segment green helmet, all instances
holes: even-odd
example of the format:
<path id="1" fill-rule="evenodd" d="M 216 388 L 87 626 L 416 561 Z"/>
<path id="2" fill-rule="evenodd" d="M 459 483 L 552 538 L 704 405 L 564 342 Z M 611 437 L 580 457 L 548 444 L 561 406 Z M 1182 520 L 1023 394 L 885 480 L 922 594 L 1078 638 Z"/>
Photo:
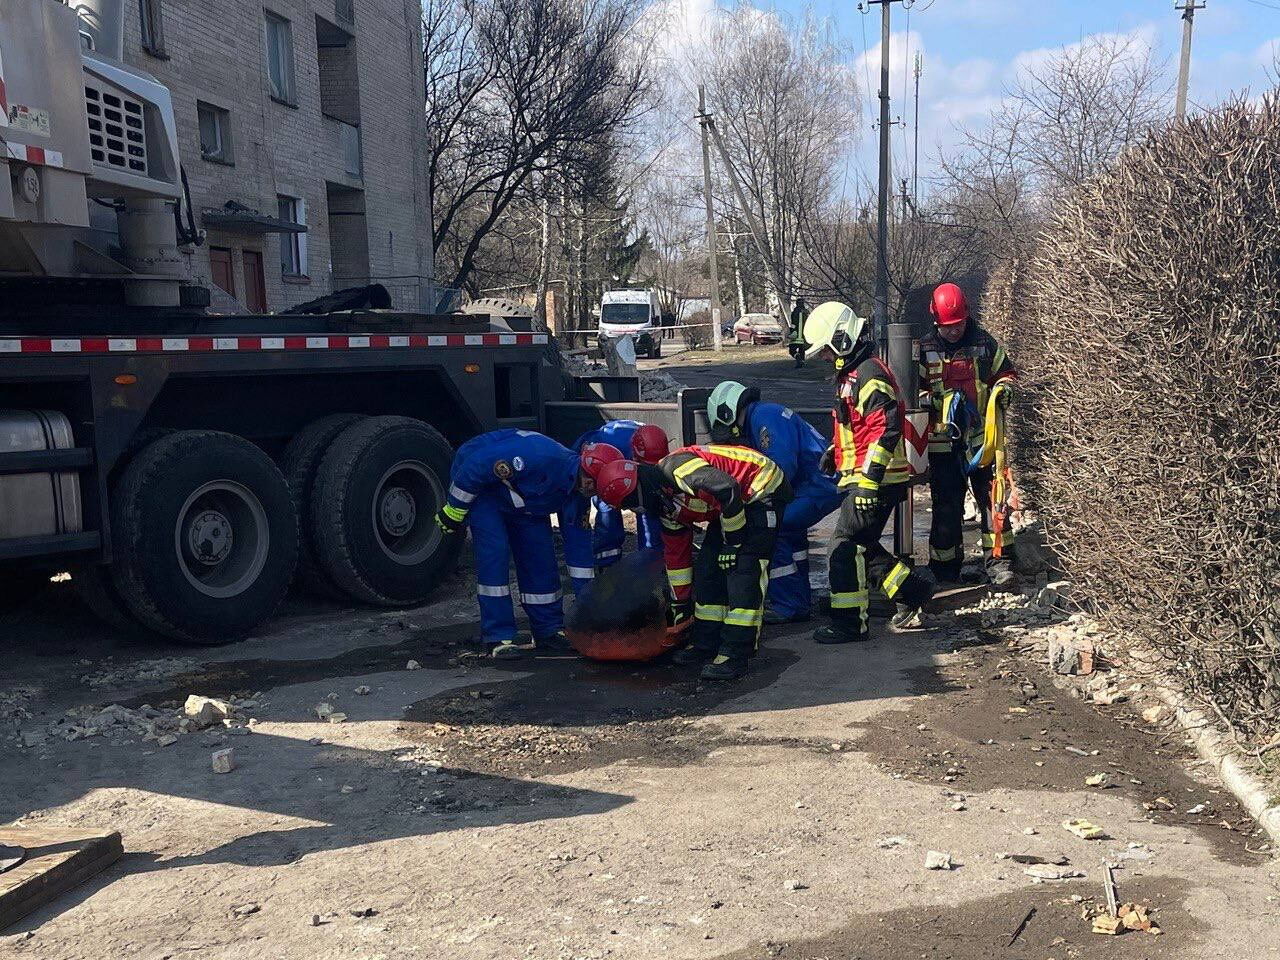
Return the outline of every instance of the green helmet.
<path id="1" fill-rule="evenodd" d="M 719 443 L 739 443 L 745 429 L 745 419 L 748 408 L 760 399 L 758 388 L 749 388 L 735 381 L 723 381 L 711 392 L 707 404 L 707 412 L 712 441 Z"/>

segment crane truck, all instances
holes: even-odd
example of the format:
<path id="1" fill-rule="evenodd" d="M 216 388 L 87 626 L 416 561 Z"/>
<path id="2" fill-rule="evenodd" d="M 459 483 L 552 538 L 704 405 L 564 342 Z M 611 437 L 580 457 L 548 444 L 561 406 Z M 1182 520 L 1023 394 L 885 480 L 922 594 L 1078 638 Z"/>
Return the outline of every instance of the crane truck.
<path id="1" fill-rule="evenodd" d="M 169 90 L 109 54 L 121 22 L 118 0 L 65 4 L 52 0 L 0 0 L 0 593 L 22 594 L 64 570 L 93 611 L 120 629 L 152 631 L 191 645 L 241 638 L 271 615 L 295 580 L 313 591 L 366 604 L 397 606 L 422 602 L 453 566 L 458 545 L 438 532 L 432 517 L 444 500 L 453 447 L 474 433 L 501 427 L 543 429 L 546 404 L 562 399 L 562 380 L 545 333 L 512 330 L 483 316 L 433 315 L 366 309 L 275 315 L 212 315 L 208 290 L 189 279 L 185 251 L 201 240 L 186 193 Z"/>

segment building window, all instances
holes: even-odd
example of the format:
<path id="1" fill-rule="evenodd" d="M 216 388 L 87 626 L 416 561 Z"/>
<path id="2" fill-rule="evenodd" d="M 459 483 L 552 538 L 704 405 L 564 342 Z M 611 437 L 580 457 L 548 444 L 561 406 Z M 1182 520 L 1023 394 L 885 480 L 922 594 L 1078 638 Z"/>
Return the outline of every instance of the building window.
<path id="1" fill-rule="evenodd" d="M 151 55 L 161 58 L 167 58 L 164 45 L 164 38 L 161 0 L 139 0 L 140 13 L 141 41 L 142 48 Z"/>
<path id="2" fill-rule="evenodd" d="M 281 270 L 283 276 L 305 276 L 307 272 L 306 267 L 306 233 L 296 232 L 281 233 Z M 302 199 L 278 194 L 278 220 L 305 226 L 305 203 Z"/>
<path id="3" fill-rule="evenodd" d="M 231 128 L 229 111 L 198 100 L 197 105 L 201 156 L 206 160 L 228 164 L 233 163 Z"/>
<path id="4" fill-rule="evenodd" d="M 265 14 L 265 38 L 267 62 L 267 73 L 271 96 L 278 101 L 293 105 L 296 99 L 295 94 L 291 22 L 268 11 Z"/>

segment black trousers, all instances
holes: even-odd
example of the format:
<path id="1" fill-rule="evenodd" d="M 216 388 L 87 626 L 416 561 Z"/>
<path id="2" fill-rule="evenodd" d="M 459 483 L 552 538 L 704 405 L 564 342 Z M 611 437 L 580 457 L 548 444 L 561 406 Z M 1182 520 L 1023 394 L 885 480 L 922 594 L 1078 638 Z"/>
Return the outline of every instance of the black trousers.
<path id="1" fill-rule="evenodd" d="M 979 509 L 983 554 L 989 564 L 993 562 L 994 532 L 991 497 L 993 468 L 981 468 L 966 476 L 964 463 L 960 454 L 951 452 L 929 454 L 932 515 L 930 538 L 930 566 L 937 574 L 953 580 L 959 575 L 964 560 L 963 515 L 966 490 L 971 489 Z M 1014 539 L 1012 528 L 1003 531 L 1002 563 L 1009 563 Z"/>
<path id="2" fill-rule="evenodd" d="M 724 540 L 719 518 L 710 524 L 694 565 L 694 622 L 691 635 L 691 645 L 707 652 L 715 651 L 732 659 L 746 658 L 756 650 L 762 625 L 768 566 L 777 541 L 785 497 L 754 502 L 745 507 L 746 520 L 745 537 L 732 570 L 720 570 L 718 560 Z"/>
<path id="3" fill-rule="evenodd" d="M 884 548 L 880 541 L 886 524 L 895 509 L 906 497 L 909 487 L 905 484 L 895 484 L 882 488 L 876 509 L 868 511 L 858 508 L 852 493 L 843 501 L 830 547 L 829 572 L 831 591 L 831 613 L 833 621 L 843 629 L 866 633 L 869 627 L 870 590 L 873 585 L 880 588 L 888 598 L 915 606 L 925 603 L 931 593 L 928 582 Z"/>

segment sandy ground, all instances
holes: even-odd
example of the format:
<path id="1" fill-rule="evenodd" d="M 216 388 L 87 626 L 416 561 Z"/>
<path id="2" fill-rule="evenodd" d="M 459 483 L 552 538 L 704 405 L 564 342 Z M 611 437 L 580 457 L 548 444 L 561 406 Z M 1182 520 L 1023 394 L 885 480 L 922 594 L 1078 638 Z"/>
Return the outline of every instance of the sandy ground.
<path id="1" fill-rule="evenodd" d="M 0 746 L 0 821 L 120 829 L 128 855 L 104 875 L 5 931 L 0 956 L 55 958 L 605 958 L 870 958 L 1280 957 L 1276 868 L 1229 797 L 1188 765 L 1179 737 L 1146 729 L 1121 707 L 1093 707 L 1068 696 L 972 615 L 941 614 L 927 633 L 886 636 L 853 648 L 816 648 L 800 626 L 770 629 L 751 676 L 740 685 L 703 687 L 674 666 L 602 666 L 562 657 L 495 665 L 467 653 L 475 615 L 459 579 L 450 599 L 408 614 L 359 614 L 297 606 L 259 638 L 211 652 L 131 645 L 104 635 L 57 590 L 0 621 L 10 723 L 24 731 L 45 728 L 77 704 L 173 705 L 190 693 L 254 697 L 252 734 L 189 733 L 167 748 L 123 736 Z M 1121 899 L 1148 902 L 1164 935 L 1094 936 L 1080 913 L 1100 898 L 1102 859 L 1115 860 Z M 1037 884 L 1001 852 L 1065 858 L 1087 878 Z M 1109 840 L 1081 841 L 1060 825 L 1081 816 L 1105 828 Z M 232 745 L 240 766 L 227 776 L 210 771 L 210 752 Z M 319 722 L 313 708 L 324 700 L 349 717 L 340 725 Z M 950 852 L 955 870 L 925 871 L 927 851 Z M 1112 789 L 1087 789 L 1086 776 L 1109 772 Z M 16 690 L 29 715 L 12 711 Z"/>
<path id="2" fill-rule="evenodd" d="M 1144 724 L 1129 705 L 1089 706 L 1052 685 L 1037 660 L 975 613 L 938 615 L 927 632 L 877 638 L 857 647 L 815 647 L 807 625 L 768 629 L 751 675 L 739 685 L 705 687 L 674 666 L 603 666 L 563 657 L 498 664 L 477 658 L 465 644 L 475 631 L 473 589 L 465 573 L 441 589 L 439 602 L 409 613 L 354 612 L 294 602 L 255 639 L 217 650 L 192 650 L 113 637 L 81 610 L 65 584 L 0 617 L 0 822 L 119 829 L 127 856 L 103 875 L 0 934 L 0 957 L 76 960 L 411 958 L 633 958 L 854 960 L 1280 957 L 1278 870 L 1236 804 L 1191 761 L 1177 732 Z M 68 741 L 66 711 L 113 704 L 171 712 L 191 693 L 251 700 L 252 731 L 187 732 L 167 746 L 119 731 Z M 791 372 L 781 350 L 741 347 L 716 368 L 700 353 L 654 361 L 689 384 L 710 385 L 727 375 L 769 382 L 769 397 L 804 406 L 822 403 L 821 370 Z M 1082 916 L 1102 899 L 1102 860 L 1116 862 L 1120 899 L 1148 903 L 1164 935 L 1096 936 Z M 1065 859 L 1086 877 L 1038 884 L 1003 853 Z M 1082 841 L 1061 827 L 1081 816 L 1104 828 L 1109 839 Z M 238 769 L 213 774 L 211 752 L 233 746 Z M 954 870 L 926 871 L 928 851 L 950 853 Z M 319 721 L 314 708 L 322 701 L 348 718 L 339 725 Z M 1106 772 L 1109 789 L 1088 788 L 1085 778 Z"/>

